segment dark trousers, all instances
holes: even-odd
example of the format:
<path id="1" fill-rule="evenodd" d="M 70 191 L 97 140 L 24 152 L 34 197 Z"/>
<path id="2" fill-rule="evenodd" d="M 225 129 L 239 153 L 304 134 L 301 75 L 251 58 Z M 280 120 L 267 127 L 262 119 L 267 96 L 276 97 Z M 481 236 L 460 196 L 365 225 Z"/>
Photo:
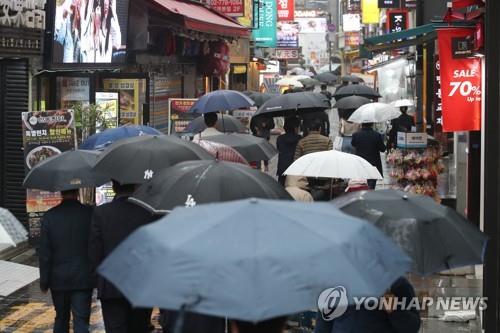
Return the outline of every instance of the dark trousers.
<path id="1" fill-rule="evenodd" d="M 368 187 L 369 187 L 373 190 L 375 189 L 377 181 L 376 179 L 368 179 L 367 181 Z"/>
<path id="2" fill-rule="evenodd" d="M 57 290 L 51 290 L 51 292 L 54 308 L 55 306 L 56 316 L 53 331 L 55 333 L 69 333 L 70 313 L 72 313 L 73 319 L 73 329 L 74 333 L 89 333 L 89 325 L 91 306 L 92 290 L 65 290 L 61 291 Z"/>
<path id="3" fill-rule="evenodd" d="M 280 175 L 282 176 L 278 176 L 278 180 L 279 184 L 282 184 L 280 185 L 285 186 L 286 179 L 286 175 Z"/>
<path id="4" fill-rule="evenodd" d="M 101 304 L 105 328 L 106 333 L 146 333 L 150 332 L 151 315 L 152 309 L 133 308 L 131 304 L 126 299 L 119 298 L 115 299 L 101 299 Z"/>

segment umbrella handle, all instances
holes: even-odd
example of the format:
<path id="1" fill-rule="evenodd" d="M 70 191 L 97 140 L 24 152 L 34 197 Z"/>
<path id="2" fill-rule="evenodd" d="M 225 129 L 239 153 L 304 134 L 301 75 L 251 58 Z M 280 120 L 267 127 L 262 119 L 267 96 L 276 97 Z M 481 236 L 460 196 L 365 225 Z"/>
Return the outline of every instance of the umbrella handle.
<path id="1" fill-rule="evenodd" d="M 175 322 L 173 333 L 182 333 L 184 324 L 185 316 L 186 311 L 196 305 L 201 301 L 201 297 L 199 295 L 196 300 L 194 302 L 182 305 L 178 313 L 178 315 Z"/>

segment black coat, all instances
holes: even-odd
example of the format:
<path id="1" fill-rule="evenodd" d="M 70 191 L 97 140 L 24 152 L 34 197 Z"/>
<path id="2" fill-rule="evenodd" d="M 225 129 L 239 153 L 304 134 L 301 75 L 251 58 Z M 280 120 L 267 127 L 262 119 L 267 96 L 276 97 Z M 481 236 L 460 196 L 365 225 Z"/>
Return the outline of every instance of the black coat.
<path id="1" fill-rule="evenodd" d="M 114 198 L 112 202 L 96 207 L 92 216 L 92 222 L 90 240 L 89 255 L 94 272 L 101 262 L 126 238 L 138 228 L 151 222 L 156 218 L 150 213 L 138 206 L 129 202 L 125 196 Z M 114 299 L 123 297 L 121 293 L 109 282 L 102 277 L 98 275 L 97 279 L 98 297 L 102 299 Z"/>
<path id="2" fill-rule="evenodd" d="M 287 134 L 280 135 L 277 139 L 277 148 L 279 153 L 278 157 L 277 174 L 280 177 L 286 169 L 293 163 L 294 159 L 295 152 L 297 144 L 302 137 L 300 135 L 293 133 L 285 133 Z"/>
<path id="3" fill-rule="evenodd" d="M 415 126 L 414 118 L 410 116 L 407 114 L 403 113 L 402 115 L 397 118 L 391 121 L 391 129 L 389 133 L 389 139 L 390 143 L 396 145 L 397 141 L 397 132 L 410 132 L 413 126 Z"/>
<path id="4" fill-rule="evenodd" d="M 356 150 L 356 155 L 360 156 L 369 162 L 378 169 L 381 175 L 383 174 L 380 153 L 385 152 L 386 148 L 385 144 L 384 144 L 382 135 L 377 132 L 371 128 L 362 128 L 361 130 L 353 134 L 351 144 Z"/>
<path id="5" fill-rule="evenodd" d="M 40 288 L 44 290 L 84 290 L 93 288 L 90 262 L 87 255 L 92 211 L 92 207 L 83 205 L 76 200 L 64 200 L 62 203 L 46 212 L 42 218 L 39 250 Z"/>

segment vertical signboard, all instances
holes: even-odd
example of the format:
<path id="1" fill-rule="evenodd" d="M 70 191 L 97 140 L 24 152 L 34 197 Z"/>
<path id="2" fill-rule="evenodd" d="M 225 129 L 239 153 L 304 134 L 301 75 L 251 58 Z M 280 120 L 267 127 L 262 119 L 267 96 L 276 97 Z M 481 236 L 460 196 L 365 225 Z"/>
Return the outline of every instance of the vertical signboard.
<path id="1" fill-rule="evenodd" d="M 438 31 L 438 37 L 440 68 L 441 88 L 443 123 L 443 131 L 447 132 L 460 131 L 475 131 L 481 129 L 481 103 L 482 97 L 481 60 L 476 57 L 467 57 L 472 54 L 471 39 L 475 29 L 465 28 L 451 28 L 449 29 L 443 29 Z"/>
<path id="2" fill-rule="evenodd" d="M 276 47 L 277 37 L 276 33 L 277 27 L 277 4 L 276 0 L 260 0 L 255 2 L 254 7 L 254 16 L 257 12 L 255 20 L 258 24 L 255 30 L 253 30 L 252 37 L 255 42 L 257 47 L 265 47 L 274 48 Z"/>
<path id="3" fill-rule="evenodd" d="M 53 110 L 55 111 L 35 112 L 22 112 L 23 143 L 24 149 L 25 169 L 28 172 L 41 161 L 75 147 L 75 125 L 73 112 L 66 110 Z M 34 189 L 28 189 L 26 199 L 26 210 L 28 214 L 29 230 L 30 238 L 35 240 L 39 238 L 40 232 L 40 222 L 44 212 L 58 204 L 61 200 L 59 192 L 56 193 Z"/>
<path id="4" fill-rule="evenodd" d="M 361 0 L 362 16 L 362 23 L 365 24 L 377 24 L 379 23 L 380 13 L 377 0 Z"/>
<path id="5" fill-rule="evenodd" d="M 386 27 L 389 33 L 399 32 L 408 29 L 408 11 L 404 10 L 388 10 L 387 13 L 387 19 L 386 23 L 387 27 Z"/>
<path id="6" fill-rule="evenodd" d="M 278 21 L 294 21 L 294 17 L 295 5 L 294 0 L 277 0 L 277 10 L 278 18 L 277 16 Z"/>

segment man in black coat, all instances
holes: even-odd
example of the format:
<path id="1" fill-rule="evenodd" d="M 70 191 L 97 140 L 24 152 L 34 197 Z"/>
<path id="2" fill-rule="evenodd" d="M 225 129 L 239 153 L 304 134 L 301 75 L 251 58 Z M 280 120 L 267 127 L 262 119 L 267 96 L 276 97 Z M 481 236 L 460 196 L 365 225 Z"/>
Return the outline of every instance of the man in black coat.
<path id="1" fill-rule="evenodd" d="M 92 216 L 92 222 L 89 251 L 89 255 L 93 269 L 97 269 L 100 264 L 120 243 L 138 228 L 153 221 L 154 216 L 142 208 L 129 202 L 128 198 L 134 189 L 134 185 L 121 185 L 113 180 L 113 189 L 116 194 L 112 202 L 96 207 Z M 106 333 L 145 333 L 150 331 L 151 309 L 134 308 L 115 286 L 98 274 L 97 279 L 98 298 L 101 302 L 103 316 Z"/>
<path id="2" fill-rule="evenodd" d="M 90 263 L 87 256 L 92 208 L 81 204 L 78 200 L 78 190 L 62 191 L 62 203 L 47 211 L 42 220 L 39 251 L 40 287 L 43 293 L 50 289 L 56 313 L 55 323 L 53 329 L 54 333 L 69 333 L 70 312 L 73 312 L 73 328 L 75 333 L 88 333 L 90 315 L 92 291 L 93 286 Z"/>
<path id="3" fill-rule="evenodd" d="M 286 133 L 278 137 L 276 142 L 278 153 L 279 151 L 277 169 L 278 180 L 281 185 L 285 186 L 286 177 L 283 173 L 293 162 L 297 144 L 302 138 L 298 133 L 300 122 L 299 118 L 294 116 L 295 117 L 289 117 L 285 119 L 284 128 Z"/>
<path id="4" fill-rule="evenodd" d="M 411 132 L 413 126 L 415 126 L 414 118 L 407 114 L 408 108 L 409 107 L 405 106 L 400 108 L 401 114 L 398 118 L 391 120 L 391 129 L 389 132 L 389 145 L 396 148 L 397 142 L 397 132 Z"/>
<path id="5" fill-rule="evenodd" d="M 382 135 L 373 129 L 373 123 L 366 123 L 362 125 L 361 130 L 353 134 L 351 144 L 356 150 L 356 155 L 360 156 L 377 168 L 381 175 L 383 175 L 382 165 L 381 160 L 380 153 L 385 152 L 386 148 L 385 144 L 384 144 Z M 375 189 L 376 183 L 376 179 L 369 179 L 368 184 L 370 188 Z"/>

